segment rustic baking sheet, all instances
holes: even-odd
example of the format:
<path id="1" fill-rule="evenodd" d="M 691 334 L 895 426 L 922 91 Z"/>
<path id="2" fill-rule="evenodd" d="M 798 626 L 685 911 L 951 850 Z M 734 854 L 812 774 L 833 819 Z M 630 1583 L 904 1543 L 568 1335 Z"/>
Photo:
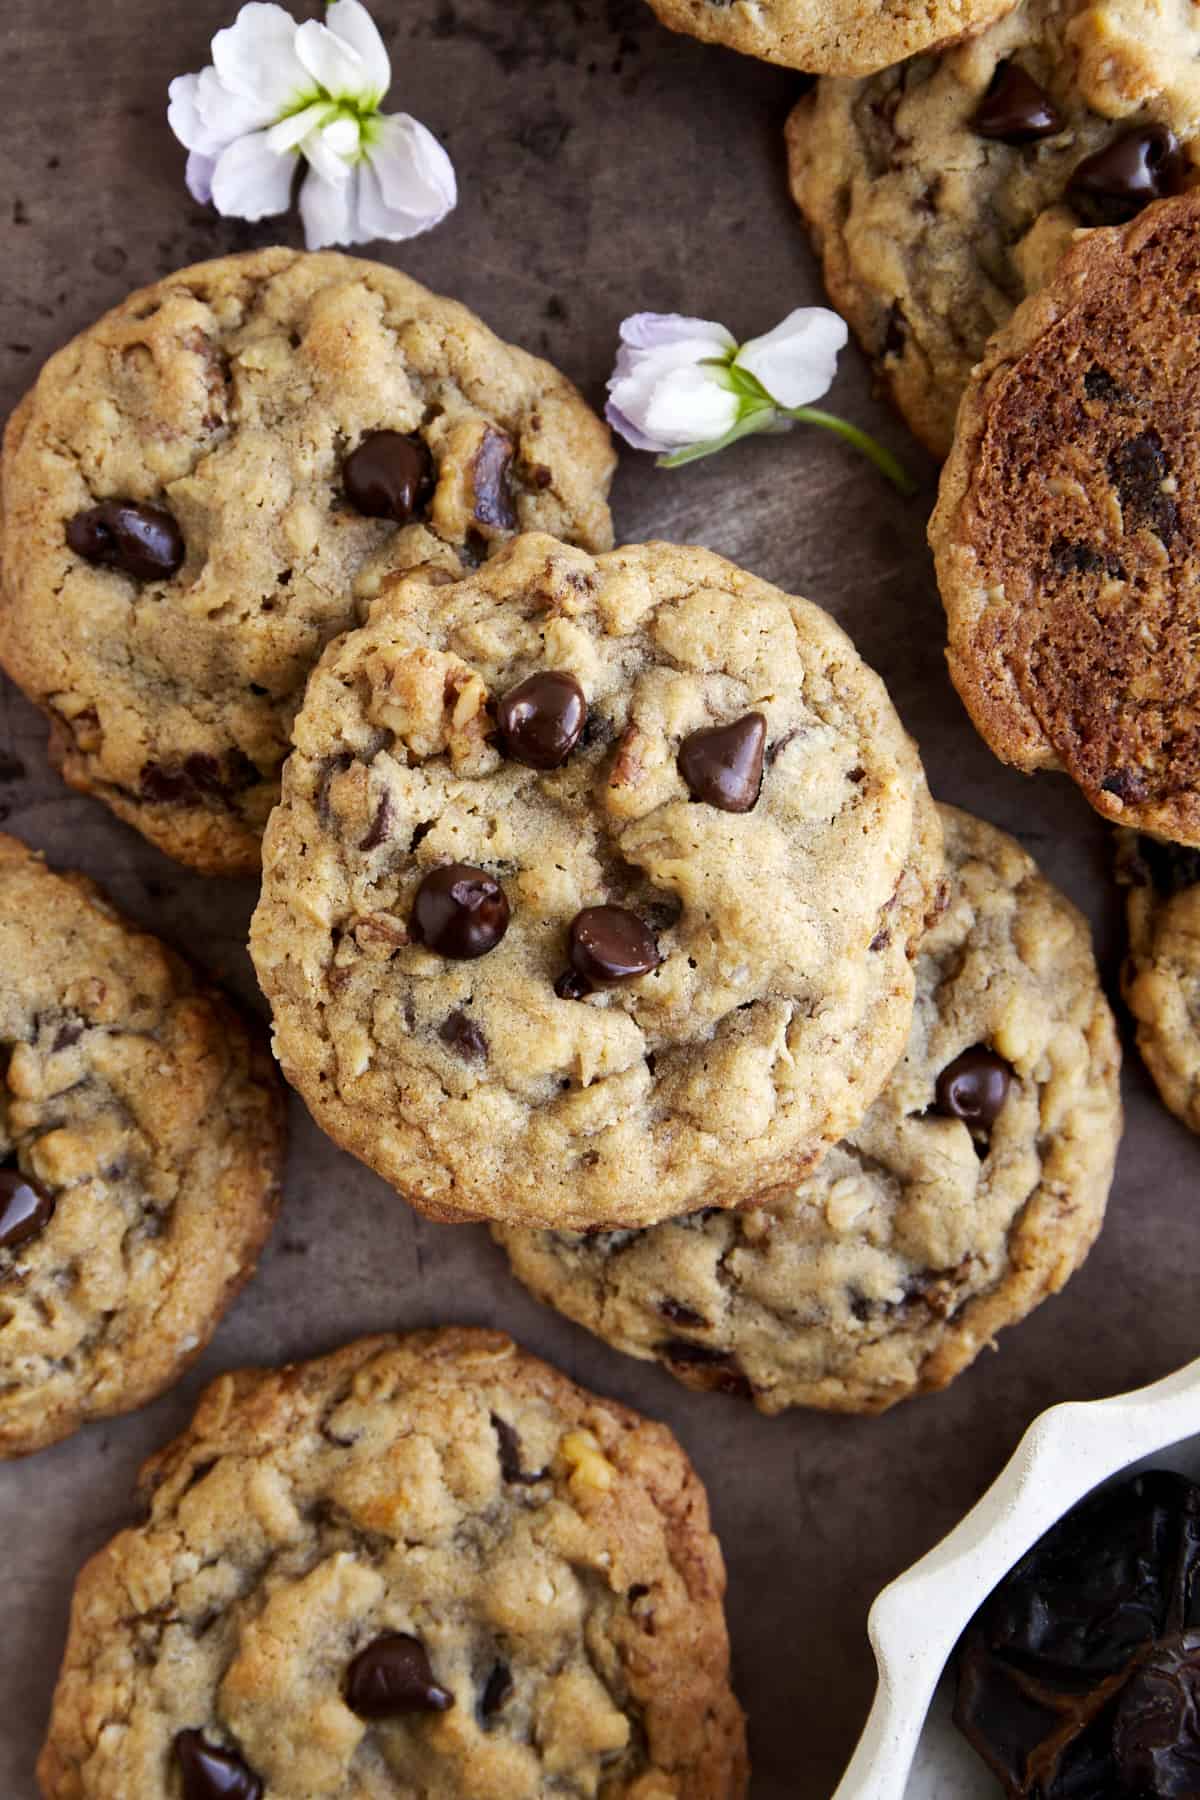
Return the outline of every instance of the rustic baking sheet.
<path id="1" fill-rule="evenodd" d="M 231 1364 L 316 1354 L 359 1332 L 461 1320 L 503 1327 L 582 1381 L 672 1423 L 706 1479 L 728 1562 L 737 1687 L 750 1715 L 756 1800 L 821 1800 L 830 1793 L 863 1719 L 874 1677 L 863 1625 L 871 1595 L 947 1530 L 998 1471 L 1031 1416 L 1055 1400 L 1100 1396 L 1165 1373 L 1200 1350 L 1191 1266 L 1200 1212 L 1200 1146 L 1161 1109 L 1131 1052 L 1125 1080 L 1128 1123 L 1108 1225 L 1083 1274 L 947 1393 L 863 1422 L 796 1413 L 769 1422 L 735 1399 L 687 1393 L 662 1371 L 623 1358 L 529 1300 L 482 1229 L 434 1226 L 413 1216 L 379 1180 L 324 1141 L 295 1104 L 285 1213 L 260 1272 L 192 1376 L 143 1414 L 94 1427 L 47 1454 L 0 1469 L 0 1563 L 5 1581 L 0 1656 L 0 1797 L 27 1800 L 57 1663 L 77 1564 L 130 1517 L 130 1488 L 140 1457 L 183 1424 L 201 1381 Z M 392 106 L 410 105 L 448 144 L 461 180 L 460 208 L 436 234 L 382 254 L 476 309 L 500 332 L 552 357 L 599 400 L 621 316 L 643 307 L 706 314 L 749 336 L 821 291 L 785 189 L 780 131 L 801 79 L 667 34 L 640 0 L 374 0 L 397 73 Z M 667 475 L 629 453 L 614 492 L 620 534 L 704 543 L 830 608 L 885 678 L 924 751 L 934 792 L 1013 830 L 1093 919 L 1108 980 L 1114 980 L 1121 933 L 1104 829 L 1063 780 L 1005 772 L 977 740 L 943 672 L 941 617 L 923 536 L 935 472 L 871 395 L 860 360 L 849 354 L 830 404 L 877 429 L 923 480 L 918 498 L 904 502 L 851 454 L 816 434 L 747 444 L 712 462 Z M 212 32 L 231 18 L 234 0 L 9 0 L 0 25 L 0 411 L 8 411 L 47 354 L 130 288 L 192 260 L 298 235 L 291 220 L 252 228 L 218 220 L 189 202 L 163 112 L 169 77 L 204 64 Z M 258 1003 L 244 944 L 254 887 L 189 876 L 50 773 L 40 719 L 8 688 L 0 696 L 0 809 L 7 830 L 99 879 L 136 919 L 196 953 L 252 1005 Z"/>

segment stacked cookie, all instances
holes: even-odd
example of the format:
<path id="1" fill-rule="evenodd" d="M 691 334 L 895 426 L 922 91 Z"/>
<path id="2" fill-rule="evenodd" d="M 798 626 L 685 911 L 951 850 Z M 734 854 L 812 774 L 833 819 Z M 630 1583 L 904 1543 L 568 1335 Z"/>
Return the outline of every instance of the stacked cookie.
<path id="1" fill-rule="evenodd" d="M 823 611 L 695 547 L 610 544 L 608 436 L 569 382 L 396 272 L 344 257 L 273 250 L 186 270 L 136 295 L 54 358 L 11 422 L 5 449 L 0 659 L 46 713 L 63 775 L 196 871 L 263 870 L 250 944 L 283 1071 L 322 1128 L 432 1219 L 490 1221 L 522 1281 L 621 1349 L 775 1412 L 797 1404 L 869 1412 L 944 1382 L 1074 1271 L 1100 1228 L 1120 1125 L 1116 1042 L 1082 920 L 1009 838 L 931 801 L 920 760 L 882 683 Z M 729 1688 L 721 1563 L 697 1480 L 670 1434 L 582 1392 L 495 1334 L 446 1332 L 364 1342 L 303 1368 L 222 1378 L 187 1433 L 147 1470 L 148 1522 L 106 1549 L 83 1575 L 41 1778 L 48 1796 L 436 1793 L 539 1794 L 553 1784 L 645 1800 L 737 1796 L 746 1784 L 742 1719 Z M 13 1313 L 0 1352 L 0 1447 L 14 1454 L 162 1388 L 211 1331 L 266 1235 L 279 1177 L 278 1101 L 253 1035 L 170 954 L 116 920 L 93 890 L 12 846 L 0 855 L 10 1014 L 0 1291 Z M 133 1655 L 156 1677 L 124 1680 Z"/>

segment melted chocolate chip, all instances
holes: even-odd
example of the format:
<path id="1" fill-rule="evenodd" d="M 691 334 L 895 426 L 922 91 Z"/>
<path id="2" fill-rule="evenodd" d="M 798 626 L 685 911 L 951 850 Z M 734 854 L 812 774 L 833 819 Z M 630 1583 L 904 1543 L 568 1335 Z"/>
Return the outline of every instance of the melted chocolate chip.
<path id="1" fill-rule="evenodd" d="M 1149 785 L 1143 772 L 1132 769 L 1111 771 L 1101 783 L 1101 791 L 1109 794 L 1127 803 L 1139 803 L 1147 798 L 1149 791 Z"/>
<path id="2" fill-rule="evenodd" d="M 1006 1100 L 1013 1078 L 1013 1070 L 1007 1062 L 981 1044 L 965 1050 L 942 1071 L 936 1082 L 936 1110 L 944 1116 L 960 1119 L 973 1129 L 989 1130 L 995 1122 Z"/>
<path id="3" fill-rule="evenodd" d="M 1060 535 L 1051 542 L 1049 552 L 1051 569 L 1060 576 L 1078 574 L 1099 576 L 1106 575 L 1116 579 L 1125 579 L 1126 571 L 1118 558 L 1108 552 L 1103 552 L 1088 544 L 1072 541 Z"/>
<path id="4" fill-rule="evenodd" d="M 572 971 L 587 983 L 602 987 L 626 982 L 647 974 L 659 965 L 661 958 L 653 935 L 638 915 L 625 908 L 609 905 L 584 908 L 572 921 L 569 934 L 569 959 Z"/>
<path id="5" fill-rule="evenodd" d="M 767 724 L 762 714 L 754 711 L 729 724 L 696 730 L 683 739 L 677 757 L 678 768 L 693 800 L 710 804 L 725 812 L 746 813 L 756 805 L 761 787 Z"/>
<path id="6" fill-rule="evenodd" d="M 708 1323 L 702 1314 L 683 1303 L 668 1297 L 658 1302 L 658 1310 L 665 1318 L 678 1325 L 690 1328 L 704 1328 Z"/>
<path id="7" fill-rule="evenodd" d="M 670 1364 L 704 1371 L 705 1385 L 715 1390 L 747 1398 L 752 1394 L 752 1386 L 732 1354 L 685 1340 L 668 1340 L 658 1346 L 659 1354 Z"/>
<path id="8" fill-rule="evenodd" d="M 503 890 L 492 876 L 474 866 L 456 863 L 433 869 L 422 881 L 416 893 L 409 929 L 412 939 L 440 955 L 457 960 L 475 959 L 492 951 L 504 937 L 509 921 L 509 905 Z"/>
<path id="9" fill-rule="evenodd" d="M 1066 193 L 1073 205 L 1089 222 L 1100 224 L 1120 223 L 1133 218 L 1147 203 L 1178 191 L 1184 162 L 1177 137 L 1167 128 L 1156 123 L 1129 131 L 1079 163 L 1071 174 Z"/>
<path id="10" fill-rule="evenodd" d="M 1008 60 L 998 64 L 986 93 L 971 121 L 976 135 L 1014 145 L 1026 144 L 1055 134 L 1063 129 L 1063 119 L 1049 95 L 1021 66 Z"/>
<path id="11" fill-rule="evenodd" d="M 74 1018 L 65 1021 L 58 1026 L 52 1045 L 53 1052 L 60 1052 L 75 1045 L 83 1035 L 84 1025 L 82 1019 Z"/>
<path id="12" fill-rule="evenodd" d="M 371 1719 L 383 1719 L 411 1713 L 442 1712 L 453 1706 L 453 1695 L 435 1681 L 426 1649 L 419 1639 L 408 1634 L 392 1633 L 381 1636 L 353 1659 L 347 1672 L 345 1693 L 347 1705 L 359 1716 Z"/>
<path id="13" fill-rule="evenodd" d="M 504 434 L 488 427 L 473 462 L 474 514 L 481 524 L 505 530 L 514 530 L 517 522 L 508 481 L 508 474 L 513 455 L 513 444 Z"/>
<path id="14" fill-rule="evenodd" d="M 14 1249 L 36 1236 L 48 1225 L 55 1211 L 55 1200 L 32 1179 L 14 1168 L 0 1168 L 0 1249 Z"/>
<path id="15" fill-rule="evenodd" d="M 404 525 L 419 515 L 433 493 L 435 484 L 432 457 L 422 438 L 382 429 L 367 435 L 342 464 L 342 478 L 346 496 L 355 509 L 366 516 L 387 518 Z"/>
<path id="16" fill-rule="evenodd" d="M 153 804 L 190 805 L 206 799 L 215 799 L 227 803 L 237 791 L 244 789 L 258 779 L 258 772 L 248 758 L 236 749 L 228 753 L 224 761 L 209 753 L 191 753 L 179 764 L 148 763 L 140 772 L 139 791 L 142 799 Z"/>
<path id="17" fill-rule="evenodd" d="M 504 1664 L 497 1662 L 490 1671 L 481 1696 L 479 1709 L 481 1717 L 486 1721 L 494 1717 L 506 1704 L 513 1690 L 513 1680 L 510 1669 Z"/>
<path id="18" fill-rule="evenodd" d="M 478 1024 L 462 1011 L 455 1009 L 446 1018 L 438 1029 L 439 1038 L 466 1061 L 487 1062 L 489 1050 L 488 1038 Z"/>
<path id="19" fill-rule="evenodd" d="M 158 507 L 126 501 L 108 500 L 75 515 L 66 526 L 66 540 L 70 548 L 89 562 L 118 569 L 136 579 L 146 581 L 171 578 L 182 565 L 186 552 L 182 534 L 172 514 Z"/>
<path id="20" fill-rule="evenodd" d="M 522 1469 L 520 1438 L 514 1427 L 497 1414 L 491 1413 L 490 1421 L 496 1434 L 501 1472 L 507 1482 L 523 1485 L 535 1484 L 543 1479 L 545 1471 L 530 1473 Z"/>
<path id="21" fill-rule="evenodd" d="M 1117 490 L 1127 527 L 1145 525 L 1165 542 L 1169 542 L 1179 529 L 1179 512 L 1175 499 L 1164 488 L 1172 473 L 1159 432 L 1151 428 L 1117 446 L 1110 454 L 1108 461 L 1109 476 Z"/>
<path id="22" fill-rule="evenodd" d="M 207 1744 L 199 1731 L 189 1730 L 178 1734 L 174 1741 L 175 1758 L 181 1773 L 183 1800 L 261 1800 L 263 1783 L 236 1753 Z"/>
<path id="23" fill-rule="evenodd" d="M 578 680 L 566 671 L 547 671 L 533 674 L 508 691 L 497 704 L 497 719 L 505 754 L 511 759 L 536 769 L 551 770 L 565 764 L 584 730 L 588 714 L 587 702 Z"/>
<path id="24" fill-rule="evenodd" d="M 389 837 L 391 820 L 391 792 L 385 791 L 380 799 L 370 827 L 358 846 L 359 852 L 365 852 L 375 849 Z"/>

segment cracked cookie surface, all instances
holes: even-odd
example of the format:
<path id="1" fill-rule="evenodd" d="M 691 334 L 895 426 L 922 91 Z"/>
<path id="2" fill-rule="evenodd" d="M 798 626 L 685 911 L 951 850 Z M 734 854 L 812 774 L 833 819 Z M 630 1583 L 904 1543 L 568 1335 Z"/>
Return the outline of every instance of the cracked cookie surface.
<path id="1" fill-rule="evenodd" d="M 86 1421 L 139 1407 L 171 1383 L 201 1349 L 252 1269 L 274 1219 L 283 1159 L 283 1098 L 264 1037 L 159 941 L 125 922 L 83 876 L 53 872 L 15 839 L 0 835 L 0 1025 L 4 1064 L 0 1095 L 0 1457 L 27 1453 L 62 1438 Z"/>
<path id="2" fill-rule="evenodd" d="M 968 815 L 943 806 L 949 905 L 919 947 L 914 1024 L 903 1059 L 864 1121 L 802 1185 L 738 1213 L 702 1212 L 643 1231 L 569 1235 L 493 1227 L 518 1276 L 536 1295 L 626 1353 L 659 1361 L 687 1384 L 746 1395 L 766 1414 L 796 1405 L 869 1413 L 951 1381 L 995 1335 L 1060 1287 L 1083 1260 L 1102 1222 L 1120 1130 L 1119 1055 L 1112 1017 L 1100 990 L 1086 923 L 1010 837 Z"/>
<path id="3" fill-rule="evenodd" d="M 1122 970 L 1122 991 L 1135 1020 L 1138 1049 L 1167 1107 L 1194 1131 L 1200 1132 L 1200 852 L 1122 829 L 1118 834 L 1117 874 L 1127 891 L 1128 952 Z"/>
<path id="4" fill-rule="evenodd" d="M 648 0 L 660 20 L 674 30 L 778 64 L 813 72 L 847 76 L 869 74 L 940 43 L 985 26 L 1010 8 L 1014 0 L 864 0 Z"/>
<path id="5" fill-rule="evenodd" d="M 916 755 L 881 684 L 830 617 L 699 549 L 639 545 L 596 558 L 531 534 L 452 586 L 410 575 L 377 601 L 367 625 L 331 646 L 311 679 L 264 851 L 264 888 L 251 930 L 252 957 L 274 1013 L 276 1054 L 323 1129 L 434 1216 L 545 1224 L 648 1223 L 702 1202 L 733 1205 L 809 1166 L 866 1111 L 903 1046 L 913 1005 L 910 953 L 941 875 L 940 830 Z M 516 691 L 549 672 L 576 683 L 587 717 L 560 767 L 529 767 L 501 731 Z M 435 947 L 456 866 L 477 883 L 479 941 Z M 697 796 L 721 759 L 714 732 L 741 773 L 737 811 Z M 623 980 L 583 979 L 616 933 L 644 959 Z"/>
<path id="6" fill-rule="evenodd" d="M 935 55 L 920 56 L 863 82 L 824 81 L 798 104 L 787 130 L 792 191 L 822 257 L 825 283 L 911 428 L 937 457 L 949 454 L 959 399 L 989 337 L 1051 273 L 1078 229 L 1125 218 L 1150 195 L 1074 191 L 1071 180 L 1085 160 L 1108 152 L 1128 134 L 1163 127 L 1181 142 L 1175 179 L 1193 183 L 1200 158 L 1200 11 L 1191 0 L 1026 0 L 990 28 Z M 1009 136 L 983 135 L 974 123 L 987 103 L 982 123 Z M 1042 106 L 1025 84 L 1026 79 L 1042 91 Z"/>
<path id="7" fill-rule="evenodd" d="M 1094 808 L 1109 819 L 1185 843 L 1200 844 L 1200 714 L 1195 703 L 1200 559 L 1200 320 L 1194 300 L 1200 277 L 1200 192 L 1153 206 L 1128 227 L 1091 232 L 1070 252 L 1050 285 L 1024 305 L 991 344 L 967 391 L 929 534 L 948 621 L 950 673 L 981 735 L 1001 758 L 1028 772 L 1043 768 L 1065 769 Z"/>
<path id="8" fill-rule="evenodd" d="M 453 1329 L 360 1341 L 314 1363 L 224 1375 L 206 1390 L 190 1428 L 143 1470 L 146 1522 L 118 1536 L 82 1571 L 39 1778 L 47 1800 L 164 1800 L 178 1793 L 180 1758 L 210 1757 L 229 1783 L 210 1791 L 271 1800 L 374 1800 L 419 1793 L 431 1800 L 530 1800 L 549 1793 L 628 1800 L 740 1800 L 747 1786 L 743 1718 L 729 1686 L 723 1564 L 701 1484 L 669 1430 L 582 1390 L 496 1332 Z"/>
<path id="9" fill-rule="evenodd" d="M 389 568 L 477 561 L 518 528 L 541 528 L 595 550 L 612 544 L 606 496 L 614 461 L 607 432 L 572 385 L 551 366 L 500 340 L 463 307 L 429 292 L 393 268 L 338 254 L 271 249 L 192 266 L 132 295 L 52 358 L 8 425 L 3 461 L 0 662 L 52 721 L 51 752 L 71 785 L 98 796 L 171 856 L 207 872 L 253 871 L 305 678 L 327 641 L 353 623 Z M 141 510 L 114 518 L 115 504 Z"/>

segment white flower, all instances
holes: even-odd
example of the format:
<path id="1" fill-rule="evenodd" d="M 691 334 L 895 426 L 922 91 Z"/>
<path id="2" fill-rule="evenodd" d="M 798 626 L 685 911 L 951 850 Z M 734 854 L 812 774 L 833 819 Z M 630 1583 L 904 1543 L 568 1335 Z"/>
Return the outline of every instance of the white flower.
<path id="1" fill-rule="evenodd" d="M 439 223 L 457 203 L 454 169 L 444 149 L 426 128 L 407 114 L 385 115 L 378 108 L 392 80 L 389 59 L 378 30 L 360 0 L 330 0 L 325 24 L 313 19 L 299 25 L 280 5 L 248 0 L 232 26 L 217 33 L 212 43 L 213 63 L 198 73 L 180 76 L 170 84 L 168 118 L 172 131 L 188 150 L 187 184 L 197 201 L 212 201 L 221 214 L 253 220 L 286 211 L 299 161 L 308 164 L 299 194 L 307 248 L 413 237 Z"/>
<path id="2" fill-rule="evenodd" d="M 795 309 L 773 331 L 740 345 L 721 323 L 675 314 L 638 313 L 623 321 L 606 411 L 610 425 L 635 448 L 657 452 L 661 466 L 674 467 L 713 453 L 751 433 L 786 430 L 799 420 L 830 428 L 865 452 L 902 489 L 912 488 L 906 475 L 890 454 L 855 426 L 811 406 L 833 383 L 838 355 L 849 338 L 845 322 L 835 313 L 821 306 Z"/>

